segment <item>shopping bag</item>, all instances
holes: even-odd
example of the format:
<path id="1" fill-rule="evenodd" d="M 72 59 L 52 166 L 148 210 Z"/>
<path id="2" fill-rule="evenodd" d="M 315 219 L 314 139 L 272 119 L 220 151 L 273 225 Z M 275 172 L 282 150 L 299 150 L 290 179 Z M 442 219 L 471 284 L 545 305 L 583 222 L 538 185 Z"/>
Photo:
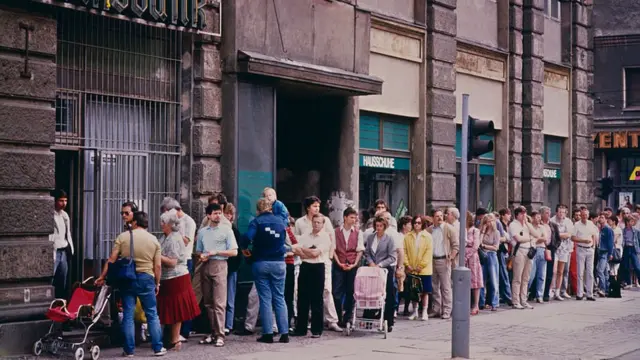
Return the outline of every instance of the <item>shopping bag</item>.
<path id="1" fill-rule="evenodd" d="M 137 299 L 136 306 L 134 314 L 134 321 L 137 323 L 147 323 L 146 315 L 145 314 L 142 307 L 141 303 L 139 299 Z"/>

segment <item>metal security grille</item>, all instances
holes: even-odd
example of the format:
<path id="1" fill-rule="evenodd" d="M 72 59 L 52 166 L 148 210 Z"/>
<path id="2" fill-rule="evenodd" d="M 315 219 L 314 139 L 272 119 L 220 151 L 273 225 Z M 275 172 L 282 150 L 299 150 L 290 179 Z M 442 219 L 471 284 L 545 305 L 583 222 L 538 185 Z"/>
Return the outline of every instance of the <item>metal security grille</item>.
<path id="1" fill-rule="evenodd" d="M 80 178 L 77 183 L 82 187 L 81 215 L 85 259 L 105 259 L 113 241 L 123 228 L 119 207 L 125 201 L 135 201 L 141 209 L 149 213 L 150 231 L 159 232 L 159 207 L 164 196 L 178 196 L 180 183 L 180 104 L 182 80 L 181 76 L 182 34 L 176 31 L 83 12 L 60 9 L 58 13 L 57 53 L 56 146 L 77 149 L 79 153 Z"/>

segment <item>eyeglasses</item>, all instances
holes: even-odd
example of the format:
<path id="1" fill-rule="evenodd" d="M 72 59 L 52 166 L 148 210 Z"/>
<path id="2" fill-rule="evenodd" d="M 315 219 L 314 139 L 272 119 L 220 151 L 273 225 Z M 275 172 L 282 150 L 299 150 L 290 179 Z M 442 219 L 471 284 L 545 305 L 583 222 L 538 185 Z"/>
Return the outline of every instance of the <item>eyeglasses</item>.
<path id="1" fill-rule="evenodd" d="M 121 211 L 120 214 L 123 215 L 128 215 L 131 213 L 127 211 Z"/>
<path id="2" fill-rule="evenodd" d="M 413 223 L 419 225 L 423 223 L 420 221 L 416 221 L 417 222 Z"/>

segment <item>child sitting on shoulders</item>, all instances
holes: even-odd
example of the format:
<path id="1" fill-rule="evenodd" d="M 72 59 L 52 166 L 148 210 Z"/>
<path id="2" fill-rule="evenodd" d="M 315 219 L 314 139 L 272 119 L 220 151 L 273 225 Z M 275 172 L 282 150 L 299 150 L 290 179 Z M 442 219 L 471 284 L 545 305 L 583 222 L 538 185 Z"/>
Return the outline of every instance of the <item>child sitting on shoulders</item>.
<path id="1" fill-rule="evenodd" d="M 282 219 L 283 223 L 288 227 L 289 221 L 289 213 L 287 208 L 282 202 L 277 199 L 276 191 L 270 187 L 266 187 L 263 191 L 262 195 L 272 204 L 272 211 L 274 215 Z"/>

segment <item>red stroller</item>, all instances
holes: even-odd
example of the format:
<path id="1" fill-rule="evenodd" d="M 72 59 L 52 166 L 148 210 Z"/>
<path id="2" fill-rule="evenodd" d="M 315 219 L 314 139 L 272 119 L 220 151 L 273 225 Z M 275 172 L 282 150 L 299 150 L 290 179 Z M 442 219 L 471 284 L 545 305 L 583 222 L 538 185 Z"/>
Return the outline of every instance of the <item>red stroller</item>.
<path id="1" fill-rule="evenodd" d="M 89 332 L 101 319 L 103 314 L 108 307 L 110 295 L 110 290 L 108 286 L 97 287 L 93 286 L 93 276 L 83 282 L 74 290 L 70 300 L 58 299 L 53 300 L 45 316 L 52 321 L 49 332 L 34 344 L 33 349 L 34 355 L 39 356 L 45 351 L 55 355 L 71 355 L 77 360 L 84 359 L 86 350 L 90 353 L 92 359 L 97 360 L 100 355 L 100 349 L 98 345 L 87 339 Z M 80 335 L 65 335 L 60 327 L 55 324 L 82 325 L 83 331 Z"/>

